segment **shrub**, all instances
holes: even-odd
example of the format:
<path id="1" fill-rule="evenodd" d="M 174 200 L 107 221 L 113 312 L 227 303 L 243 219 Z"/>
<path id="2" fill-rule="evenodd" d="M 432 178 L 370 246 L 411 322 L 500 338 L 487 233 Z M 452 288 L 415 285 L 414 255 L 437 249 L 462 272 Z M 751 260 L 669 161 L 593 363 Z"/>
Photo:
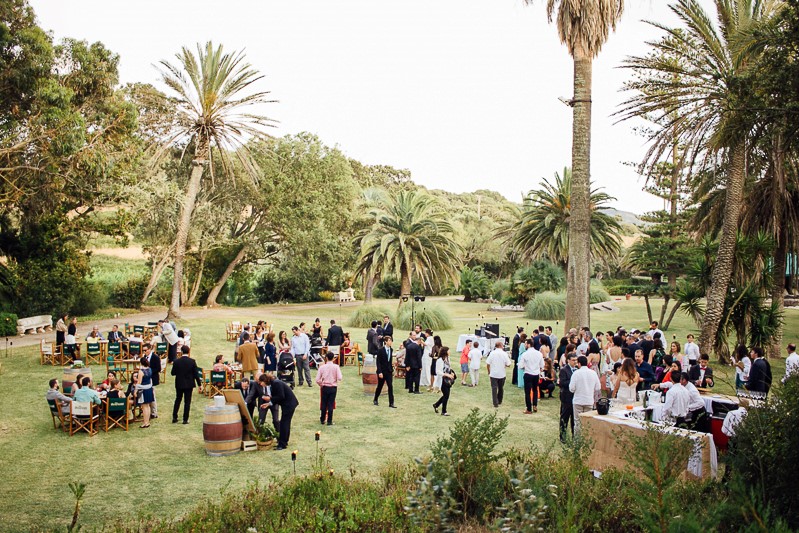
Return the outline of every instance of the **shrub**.
<path id="1" fill-rule="evenodd" d="M 524 267 L 519 269 L 514 273 L 512 281 L 513 285 L 513 292 L 518 296 L 519 300 L 525 302 L 531 300 L 535 294 L 544 291 L 558 291 L 563 288 L 565 281 L 565 275 L 562 269 L 558 266 L 546 260 L 538 260 L 528 267 Z"/>
<path id="2" fill-rule="evenodd" d="M 590 287 L 589 300 L 591 304 L 594 304 L 610 300 L 610 296 L 608 292 L 603 288 L 601 284 L 596 285 L 592 284 Z"/>
<path id="3" fill-rule="evenodd" d="M 565 294 L 561 293 L 545 292 L 536 295 L 527 305 L 525 311 L 526 318 L 545 320 L 559 320 L 564 318 L 566 309 Z"/>
<path id="4" fill-rule="evenodd" d="M 113 306 L 125 308 L 136 309 L 141 308 L 141 299 L 149 281 L 147 277 L 140 277 L 131 279 L 125 282 L 115 285 L 111 291 L 109 300 Z"/>
<path id="5" fill-rule="evenodd" d="M 510 297 L 514 303 L 517 301 L 516 296 L 511 294 L 512 284 L 511 279 L 500 279 L 495 281 L 492 285 L 491 290 L 493 298 L 497 300 L 502 301 Z"/>
<path id="6" fill-rule="evenodd" d="M 398 315 L 395 322 L 400 329 L 411 330 L 416 323 L 421 324 L 423 329 L 429 328 L 435 331 L 451 329 L 453 324 L 450 314 L 444 309 L 438 305 L 422 302 L 412 304 L 409 302 L 402 305 L 397 314 Z"/>
<path id="7" fill-rule="evenodd" d="M 107 302 L 107 296 L 99 283 L 85 281 L 76 285 L 74 289 L 72 306 L 69 312 L 70 315 L 80 316 L 93 315 L 97 310 L 106 306 Z"/>
<path id="8" fill-rule="evenodd" d="M 388 307 L 369 305 L 362 305 L 356 309 L 354 313 L 348 319 L 347 324 L 349 327 L 360 328 L 370 328 L 372 320 L 376 320 L 382 323 L 382 317 L 387 314 L 391 317 L 391 314 Z"/>
<path id="9" fill-rule="evenodd" d="M 319 297 L 321 301 L 331 301 L 333 300 L 336 293 L 332 291 L 323 290 L 325 291 L 319 291 Z"/>
<path id="10" fill-rule="evenodd" d="M 475 298 L 484 298 L 489 294 L 490 286 L 490 281 L 484 272 L 482 267 L 478 266 L 473 269 L 467 266 L 463 268 L 460 274 L 460 279 L 459 288 L 464 297 L 464 301 L 468 302 Z"/>
<path id="11" fill-rule="evenodd" d="M 15 336 L 17 333 L 17 329 L 16 329 L 18 317 L 16 314 L 7 312 L 0 312 L 0 336 Z"/>

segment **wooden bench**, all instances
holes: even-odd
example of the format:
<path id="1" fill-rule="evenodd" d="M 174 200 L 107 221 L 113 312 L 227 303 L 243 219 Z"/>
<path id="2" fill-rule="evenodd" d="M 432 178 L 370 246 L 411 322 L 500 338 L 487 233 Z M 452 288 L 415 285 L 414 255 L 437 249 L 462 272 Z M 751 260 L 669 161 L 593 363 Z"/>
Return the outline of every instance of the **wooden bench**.
<path id="1" fill-rule="evenodd" d="M 52 315 L 43 315 L 32 317 L 22 318 L 17 320 L 17 331 L 19 336 L 24 336 L 27 332 L 32 330 L 33 333 L 43 333 L 47 330 L 52 330 Z"/>

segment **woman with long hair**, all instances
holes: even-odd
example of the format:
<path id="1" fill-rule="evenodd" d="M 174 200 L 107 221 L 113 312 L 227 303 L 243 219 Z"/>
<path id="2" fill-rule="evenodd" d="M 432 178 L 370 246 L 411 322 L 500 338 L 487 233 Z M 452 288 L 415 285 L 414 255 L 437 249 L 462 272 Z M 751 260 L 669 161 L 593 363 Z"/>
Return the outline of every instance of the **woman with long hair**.
<path id="1" fill-rule="evenodd" d="M 269 332 L 266 336 L 264 347 L 264 372 L 274 376 L 277 368 L 277 348 L 275 344 L 275 332 Z"/>
<path id="2" fill-rule="evenodd" d="M 441 370 L 443 367 L 443 363 L 440 358 L 440 352 L 443 346 L 440 336 L 436 335 L 433 338 L 433 346 L 431 352 L 431 357 L 432 361 L 431 366 L 431 376 L 433 380 L 432 387 L 432 392 L 439 392 L 441 389 L 441 384 L 442 380 L 441 375 Z"/>
<path id="3" fill-rule="evenodd" d="M 139 427 L 144 428 L 150 428 L 150 422 L 151 406 L 155 399 L 152 382 L 152 372 L 149 366 L 149 359 L 143 356 L 140 360 L 141 366 L 138 373 L 138 384 L 136 387 L 139 407 L 141 407 L 143 416 L 143 424 Z"/>
<path id="4" fill-rule="evenodd" d="M 614 397 L 628 404 L 633 403 L 637 400 L 636 388 L 637 388 L 639 375 L 636 369 L 633 359 L 625 357 L 620 369 L 615 378 Z"/>
<path id="5" fill-rule="evenodd" d="M 442 377 L 441 389 L 442 395 L 437 402 L 433 404 L 434 411 L 438 414 L 438 408 L 441 407 L 441 416 L 450 416 L 447 412 L 447 407 L 452 385 L 453 385 L 456 378 L 456 375 L 450 366 L 449 359 L 449 348 L 443 345 L 439 352 L 439 359 L 442 363 L 440 376 Z"/>

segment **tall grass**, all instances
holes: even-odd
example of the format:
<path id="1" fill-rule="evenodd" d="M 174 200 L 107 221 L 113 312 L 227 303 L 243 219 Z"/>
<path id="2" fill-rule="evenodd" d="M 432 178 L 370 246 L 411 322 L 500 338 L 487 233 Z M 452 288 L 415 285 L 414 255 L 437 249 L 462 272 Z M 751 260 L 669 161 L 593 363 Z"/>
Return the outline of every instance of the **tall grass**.
<path id="1" fill-rule="evenodd" d="M 367 329 L 371 327 L 371 322 L 375 320 L 382 323 L 382 317 L 385 315 L 393 316 L 388 307 L 386 306 L 362 305 L 356 309 L 354 313 L 348 318 L 347 325 L 350 327 Z"/>
<path id="2" fill-rule="evenodd" d="M 566 302 L 565 294 L 546 291 L 538 294 L 527 304 L 525 311 L 526 318 L 545 320 L 559 320 L 565 318 Z"/>
<path id="3" fill-rule="evenodd" d="M 429 328 L 435 331 L 451 329 L 453 322 L 450 314 L 440 305 L 423 302 L 411 304 L 409 301 L 400 308 L 396 321 L 398 327 L 409 331 L 413 328 L 415 324 L 421 324 L 423 329 Z"/>
<path id="4" fill-rule="evenodd" d="M 150 272 L 144 259 L 125 259 L 103 255 L 92 255 L 90 260 L 92 269 L 90 280 L 96 282 L 100 283 L 110 288 L 127 282 L 132 279 L 136 279 L 149 275 Z"/>

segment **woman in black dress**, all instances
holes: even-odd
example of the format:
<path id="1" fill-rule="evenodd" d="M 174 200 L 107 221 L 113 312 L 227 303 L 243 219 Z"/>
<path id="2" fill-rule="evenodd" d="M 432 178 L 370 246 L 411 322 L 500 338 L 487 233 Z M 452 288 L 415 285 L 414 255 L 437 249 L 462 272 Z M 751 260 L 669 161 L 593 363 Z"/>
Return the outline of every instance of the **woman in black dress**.
<path id="1" fill-rule="evenodd" d="M 438 414 L 438 408 L 442 407 L 441 416 L 450 416 L 447 412 L 447 407 L 450 394 L 451 388 L 456 378 L 456 375 L 450 366 L 449 359 L 449 348 L 444 346 L 439 352 L 439 358 L 443 361 L 443 366 L 441 374 L 442 380 L 441 388 L 442 396 L 433 406 L 434 410 Z"/>
<path id="2" fill-rule="evenodd" d="M 277 369 L 277 349 L 274 341 L 275 337 L 274 331 L 267 334 L 264 346 L 264 372 L 274 376 Z"/>

